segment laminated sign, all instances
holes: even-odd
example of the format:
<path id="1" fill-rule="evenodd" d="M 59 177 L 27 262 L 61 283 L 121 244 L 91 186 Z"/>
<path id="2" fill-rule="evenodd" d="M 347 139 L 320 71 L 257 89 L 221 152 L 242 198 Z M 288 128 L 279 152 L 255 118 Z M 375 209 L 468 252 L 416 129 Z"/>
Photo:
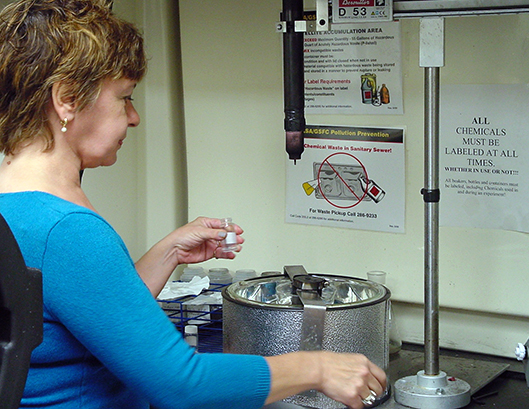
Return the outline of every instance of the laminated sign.
<path id="1" fill-rule="evenodd" d="M 307 33 L 304 38 L 305 109 L 308 114 L 379 114 L 394 115 L 403 113 L 402 79 L 401 68 L 401 37 L 400 22 L 373 22 L 369 24 L 341 24 L 331 31 Z"/>
<path id="2" fill-rule="evenodd" d="M 404 233 L 405 188 L 404 177 L 404 130 L 398 128 L 344 127 L 308 125 L 305 130 L 305 149 L 301 160 L 294 166 L 290 161 L 287 165 L 287 193 L 286 222 L 399 233 Z"/>
<path id="3" fill-rule="evenodd" d="M 333 23 L 368 22 L 379 21 L 392 21 L 393 15 L 392 0 L 333 0 L 332 7 L 333 12 L 332 17 Z"/>

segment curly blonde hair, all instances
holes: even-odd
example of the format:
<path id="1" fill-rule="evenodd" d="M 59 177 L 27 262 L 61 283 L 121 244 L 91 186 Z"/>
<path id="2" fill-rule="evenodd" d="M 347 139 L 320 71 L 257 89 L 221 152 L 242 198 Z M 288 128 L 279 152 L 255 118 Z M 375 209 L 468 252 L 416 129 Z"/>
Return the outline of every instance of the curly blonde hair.
<path id="1" fill-rule="evenodd" d="M 5 7 L 0 14 L 0 151 L 7 155 L 12 154 L 38 137 L 44 137 L 47 149 L 52 149 L 54 142 L 46 111 L 49 103 L 53 84 L 61 82 L 69 91 L 66 96 L 77 103 L 77 110 L 81 110 L 91 104 L 98 96 L 103 80 L 125 78 L 140 82 L 146 71 L 146 61 L 142 36 L 134 25 L 113 15 L 109 0 L 20 0 Z"/>

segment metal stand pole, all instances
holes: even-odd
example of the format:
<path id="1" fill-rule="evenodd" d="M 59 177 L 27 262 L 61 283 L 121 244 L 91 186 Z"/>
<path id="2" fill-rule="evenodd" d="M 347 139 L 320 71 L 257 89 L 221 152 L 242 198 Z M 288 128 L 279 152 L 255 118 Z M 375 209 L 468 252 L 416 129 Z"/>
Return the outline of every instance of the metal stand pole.
<path id="1" fill-rule="evenodd" d="M 439 201 L 440 197 L 439 184 L 439 115 L 439 67 L 426 67 L 425 72 L 425 170 L 424 180 L 425 186 L 422 192 L 425 204 L 425 232 L 424 287 L 425 309 L 424 319 L 425 325 L 424 331 L 425 351 L 425 375 L 437 375 L 439 371 L 439 273 L 438 265 L 439 233 Z"/>
<path id="2" fill-rule="evenodd" d="M 439 225 L 439 202 L 440 198 L 439 179 L 439 72 L 444 63 L 444 18 L 422 18 L 421 22 L 420 43 L 420 66 L 425 68 L 425 185 L 421 192 L 425 203 L 425 311 L 424 315 L 425 327 L 425 369 L 414 375 L 397 380 L 395 384 L 395 400 L 400 404 L 414 408 L 443 409 L 462 408 L 470 403 L 470 385 L 464 381 L 447 375 L 439 369 L 439 275 L 438 271 Z"/>

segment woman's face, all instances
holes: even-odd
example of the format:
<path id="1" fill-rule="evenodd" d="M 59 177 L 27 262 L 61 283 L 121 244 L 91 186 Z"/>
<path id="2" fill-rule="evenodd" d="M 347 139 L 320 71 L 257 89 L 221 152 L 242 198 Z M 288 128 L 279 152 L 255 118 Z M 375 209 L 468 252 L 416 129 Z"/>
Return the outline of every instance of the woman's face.
<path id="1" fill-rule="evenodd" d="M 134 127 L 139 124 L 140 118 L 132 103 L 132 94 L 137 82 L 123 78 L 118 80 L 104 80 L 101 91 L 95 103 L 76 113 L 74 119 L 67 126 L 68 130 L 65 135 L 69 142 L 69 146 L 81 161 L 81 169 L 94 168 L 100 166 L 109 166 L 115 163 L 117 159 L 117 153 L 124 141 L 128 127 Z"/>

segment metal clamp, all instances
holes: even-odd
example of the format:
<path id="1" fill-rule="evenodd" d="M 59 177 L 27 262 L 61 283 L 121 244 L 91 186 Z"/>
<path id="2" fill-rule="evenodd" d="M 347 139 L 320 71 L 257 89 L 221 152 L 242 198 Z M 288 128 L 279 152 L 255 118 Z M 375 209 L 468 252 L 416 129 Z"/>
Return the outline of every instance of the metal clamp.
<path id="1" fill-rule="evenodd" d="M 313 31 L 316 25 L 313 21 L 302 20 L 294 21 L 294 32 L 303 33 Z M 287 33 L 287 21 L 280 21 L 276 23 L 276 32 L 281 33 Z"/>
<path id="2" fill-rule="evenodd" d="M 292 282 L 296 276 L 303 275 L 309 275 L 303 265 L 288 265 L 288 266 L 284 266 L 283 270 L 285 275 L 289 277 Z"/>
<path id="3" fill-rule="evenodd" d="M 420 190 L 423 197 L 424 202 L 429 203 L 438 203 L 440 200 L 440 190 L 438 189 L 428 189 L 424 188 Z"/>
<path id="4" fill-rule="evenodd" d="M 315 20 L 298 20 L 294 21 L 293 31 L 296 32 L 303 32 L 301 33 L 320 31 L 328 31 L 330 27 L 329 24 L 329 0 L 316 0 L 316 7 Z M 276 32 L 281 33 L 287 32 L 287 21 L 280 21 L 276 23 Z"/>
<path id="5" fill-rule="evenodd" d="M 303 319 L 301 333 L 300 350 L 307 351 L 318 350 L 322 350 L 324 324 L 326 312 L 326 305 L 321 298 L 321 294 L 326 282 L 324 278 L 309 275 L 302 265 L 284 266 L 284 274 L 288 276 L 292 282 L 293 292 L 296 293 L 303 305 Z"/>
<path id="6" fill-rule="evenodd" d="M 319 296 L 315 297 L 311 294 L 300 290 L 298 293 L 304 307 L 301 334 L 300 350 L 305 351 L 321 350 L 323 345 L 323 336 L 326 311 L 326 305 Z"/>

